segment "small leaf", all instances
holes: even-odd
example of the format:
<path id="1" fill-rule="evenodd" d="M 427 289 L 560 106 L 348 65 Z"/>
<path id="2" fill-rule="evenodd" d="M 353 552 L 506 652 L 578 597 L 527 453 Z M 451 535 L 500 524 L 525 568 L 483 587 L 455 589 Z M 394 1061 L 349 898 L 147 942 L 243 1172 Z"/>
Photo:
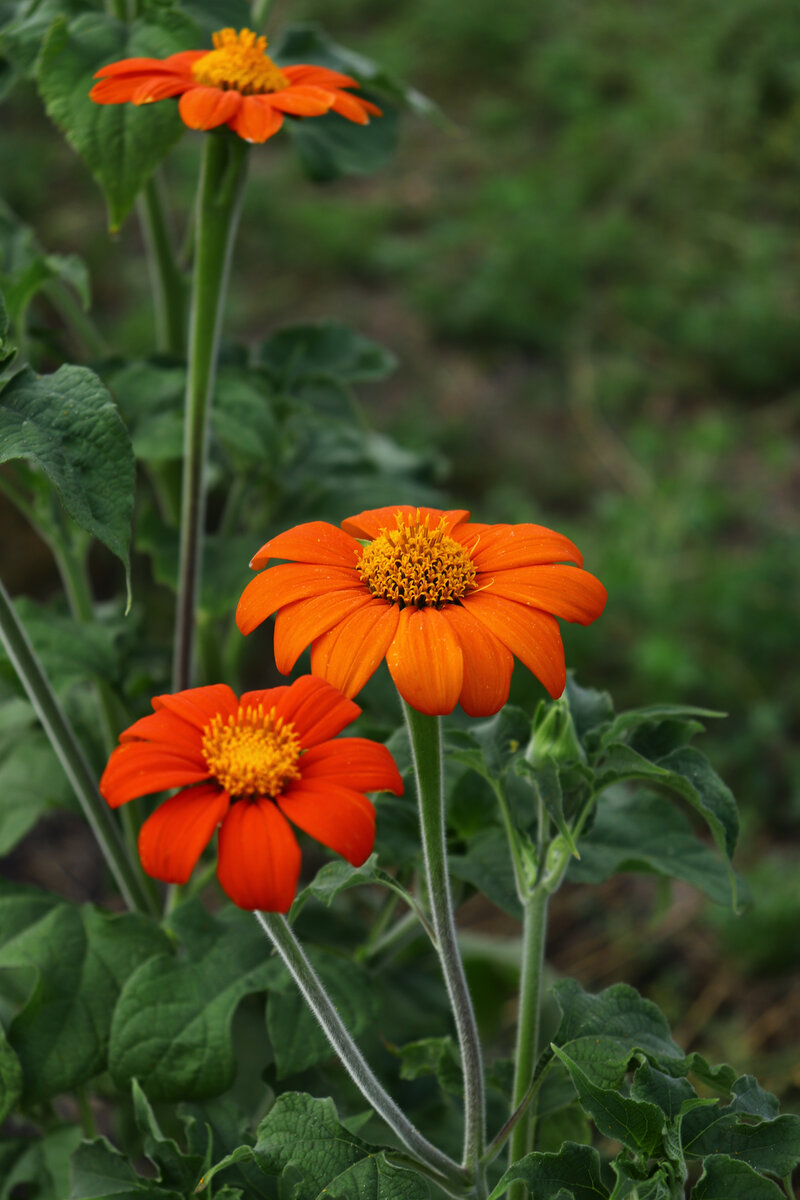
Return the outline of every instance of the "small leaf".
<path id="1" fill-rule="evenodd" d="M 88 98 L 98 69 L 112 62 L 132 57 L 164 57 L 180 51 L 196 48 L 197 32 L 193 23 L 176 12 L 151 10 L 146 18 L 133 21 L 129 26 L 101 13 L 84 14 L 73 20 L 59 19 L 49 30 L 39 58 L 38 84 L 48 115 L 64 133 L 106 193 L 111 230 L 117 230 L 129 212 L 142 187 L 185 129 L 174 102 L 168 100 L 151 105 L 116 104 L 98 105 Z"/>
<path id="2" fill-rule="evenodd" d="M 174 1140 L 163 1135 L 148 1100 L 138 1082 L 134 1080 L 132 1086 L 134 1117 L 143 1141 L 145 1155 L 159 1172 L 158 1182 L 164 1187 L 174 1188 L 182 1194 L 189 1194 L 193 1191 L 204 1169 L 209 1163 L 208 1156 L 182 1152 Z"/>
<path id="3" fill-rule="evenodd" d="M 785 1200 L 785 1195 L 777 1185 L 761 1176 L 746 1163 L 722 1154 L 705 1158 L 703 1174 L 693 1188 L 691 1195 L 693 1200 Z"/>
<path id="4" fill-rule="evenodd" d="M 317 873 L 313 880 L 297 895 L 289 915 L 289 920 L 294 921 L 312 896 L 328 907 L 340 893 L 353 887 L 374 884 L 394 885 L 395 881 L 377 866 L 377 854 L 372 854 L 360 867 L 354 867 L 340 858 L 325 864 Z"/>
<path id="5" fill-rule="evenodd" d="M 80 527 L 103 542 L 122 561 L 128 575 L 130 537 L 135 481 L 135 468 L 130 439 L 112 399 L 97 376 L 86 368 L 66 365 L 50 376 L 37 376 L 27 368 L 16 375 L 0 394 L 0 463 L 22 458 L 36 464 L 54 484 L 66 511 Z"/>
<path id="6" fill-rule="evenodd" d="M 507 704 L 495 717 L 472 727 L 471 731 L 483 754 L 487 777 L 496 779 L 506 771 L 515 757 L 525 750 L 531 734 L 531 718 L 521 709 Z"/>
<path id="7" fill-rule="evenodd" d="M 554 1052 L 566 1067 L 569 1072 L 583 1107 L 591 1116 L 601 1133 L 620 1142 L 635 1152 L 650 1156 L 663 1149 L 666 1122 L 663 1112 L 655 1104 L 626 1097 L 613 1088 L 607 1088 L 594 1083 L 575 1061 L 566 1052 L 553 1045 Z"/>
<path id="8" fill-rule="evenodd" d="M 531 1153 L 514 1163 L 504 1174 L 489 1196 L 489 1200 L 499 1200 L 513 1182 L 522 1180 L 535 1200 L 561 1200 L 565 1195 L 575 1200 L 606 1200 L 611 1195 L 605 1172 L 597 1151 L 586 1145 L 566 1142 L 557 1153 Z"/>
<path id="9" fill-rule="evenodd" d="M 280 385 L 292 389 L 299 381 L 318 376 L 331 376 L 349 383 L 381 380 L 393 372 L 398 364 L 394 355 L 382 346 L 345 325 L 332 321 L 323 321 L 315 323 L 289 326 L 279 329 L 261 344 L 258 354 L 258 361 L 266 366 Z"/>
<path id="10" fill-rule="evenodd" d="M 184 1200 L 184 1194 L 164 1187 L 152 1180 L 143 1178 L 136 1173 L 128 1159 L 120 1153 L 103 1137 L 81 1143 L 72 1157 L 72 1188 L 69 1200 Z"/>
<path id="11" fill-rule="evenodd" d="M 449 1036 L 425 1038 L 406 1044 L 395 1051 L 401 1060 L 400 1072 L 401 1078 L 412 1080 L 428 1075 L 434 1075 L 444 1091 L 454 1095 L 463 1096 L 464 1087 L 459 1052 L 453 1039 Z"/>

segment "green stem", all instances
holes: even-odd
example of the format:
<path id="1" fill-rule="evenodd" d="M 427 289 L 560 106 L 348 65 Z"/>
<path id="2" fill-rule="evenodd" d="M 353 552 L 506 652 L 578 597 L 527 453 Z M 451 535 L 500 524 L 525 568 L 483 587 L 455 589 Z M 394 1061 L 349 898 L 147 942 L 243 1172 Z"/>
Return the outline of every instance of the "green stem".
<path id="1" fill-rule="evenodd" d="M 7 592 L 0 581 L 0 638 L 32 705 L 40 720 L 106 859 L 108 865 L 129 908 L 145 912 L 153 910 L 140 878 L 126 852 L 110 810 L 98 791 L 92 771 L 84 756 L 73 729 L 57 699 L 41 664 L 14 609 Z"/>
<path id="2" fill-rule="evenodd" d="M 303 996 L 351 1078 L 373 1109 L 386 1121 L 409 1152 L 432 1171 L 440 1181 L 456 1186 L 461 1191 L 465 1191 L 470 1182 L 463 1169 L 426 1139 L 391 1098 L 373 1073 L 345 1026 L 284 916 L 280 914 L 256 912 L 255 916 L 290 972 Z"/>
<path id="3" fill-rule="evenodd" d="M 85 1138 L 89 1139 L 93 1139 L 98 1136 L 98 1132 L 91 1106 L 90 1100 L 84 1087 L 78 1087 L 75 1094 L 77 1099 L 81 1122 Z"/>
<path id="4" fill-rule="evenodd" d="M 80 303 L 62 281 L 53 278 L 44 286 L 43 291 L 64 322 L 70 326 L 82 344 L 87 355 L 94 358 L 103 358 L 109 354 L 108 344 L 90 316 L 85 312 Z"/>
<path id="5" fill-rule="evenodd" d="M 273 0 L 253 0 L 252 15 L 253 28 L 257 30 L 262 29 L 266 23 L 270 10 L 272 6 Z"/>
<path id="6" fill-rule="evenodd" d="M 485 1136 L 485 1107 L 482 1056 L 477 1024 L 459 950 L 448 875 L 444 808 L 442 748 L 440 718 L 420 714 L 403 700 L 403 708 L 409 734 L 418 788 L 422 842 L 430 904 L 439 955 L 454 1017 L 461 1055 L 465 1095 L 465 1117 L 463 1165 L 473 1176 L 478 1170 Z"/>
<path id="7" fill-rule="evenodd" d="M 186 351 L 186 291 L 184 277 L 178 266 L 174 250 L 174 239 L 170 230 L 164 205 L 162 181 L 157 171 L 146 184 L 137 202 L 139 217 L 147 249 L 153 293 L 157 349 L 183 357 Z"/>
<path id="8" fill-rule="evenodd" d="M 530 1103 L 539 1091 L 555 1060 L 551 1059 L 528 1089 L 519 1105 L 511 1114 L 507 1120 L 486 1148 L 482 1160 L 484 1164 L 489 1165 L 499 1153 L 505 1143 L 524 1115 Z"/>
<path id="9" fill-rule="evenodd" d="M 538 887 L 526 901 L 524 909 L 523 945 L 517 1037 L 515 1056 L 515 1072 L 512 1099 L 512 1112 L 522 1106 L 528 1092 L 532 1085 L 538 1050 L 542 981 L 549 895 L 544 889 Z M 533 1130 L 529 1112 L 514 1127 L 511 1135 L 509 1164 L 515 1162 L 529 1152 L 531 1148 Z M 509 1193 L 511 1200 L 523 1200 L 525 1193 L 524 1185 L 518 1182 L 512 1184 Z"/>
<path id="10" fill-rule="evenodd" d="M 173 691 L 190 687 L 195 629 L 195 612 L 200 579 L 205 509 L 205 480 L 210 407 L 215 383 L 218 346 L 232 250 L 243 198 L 248 144 L 227 131 L 206 134 L 197 205 L 197 242 L 194 266 L 185 421 L 179 579 L 174 652 Z"/>

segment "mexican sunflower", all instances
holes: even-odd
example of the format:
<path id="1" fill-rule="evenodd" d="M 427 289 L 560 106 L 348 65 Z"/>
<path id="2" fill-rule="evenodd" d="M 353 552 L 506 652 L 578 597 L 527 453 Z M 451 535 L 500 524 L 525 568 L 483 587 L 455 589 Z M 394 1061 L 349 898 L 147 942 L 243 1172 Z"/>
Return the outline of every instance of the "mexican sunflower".
<path id="1" fill-rule="evenodd" d="M 100 104 L 132 103 L 138 105 L 179 96 L 179 114 L 190 129 L 209 130 L 225 124 L 247 142 L 262 143 L 281 129 L 285 115 L 310 118 L 332 111 L 357 124 L 368 124 L 370 114 L 381 116 L 379 107 L 345 89 L 359 88 L 359 83 L 346 74 L 313 65 L 277 66 L 266 53 L 266 39 L 247 29 L 226 28 L 213 34 L 214 50 L 186 50 L 162 59 L 140 57 L 125 59 L 104 66 L 94 76 L 100 80 L 90 91 L 90 98 Z"/>
<path id="2" fill-rule="evenodd" d="M 219 826 L 217 876 L 224 891 L 240 908 L 287 912 L 294 898 L 302 859 L 290 822 L 358 867 L 373 850 L 376 812 L 364 792 L 388 789 L 400 795 L 404 786 L 387 747 L 363 738 L 336 736 L 360 714 L 360 708 L 325 681 L 307 675 L 288 685 L 237 696 L 223 683 L 153 698 L 154 713 L 141 718 L 122 733 L 100 782 L 101 794 L 115 808 L 139 796 L 174 788 L 182 789 L 155 809 L 139 831 L 139 854 L 147 874 L 167 882 L 184 884 Z"/>
<path id="3" fill-rule="evenodd" d="M 384 657 L 399 692 L 410 705 L 424 714 L 448 714 L 459 701 L 470 716 L 487 716 L 499 710 L 507 700 L 515 655 L 557 698 L 566 683 L 564 651 L 556 617 L 588 625 L 604 608 L 607 593 L 599 580 L 581 569 L 581 553 L 567 537 L 536 524 L 490 525 L 469 522 L 469 512 L 398 506 L 365 511 L 344 521 L 340 529 L 322 521 L 300 525 L 269 540 L 250 562 L 254 569 L 265 567 L 271 559 L 290 560 L 262 572 L 247 585 L 237 608 L 238 627 L 246 635 L 276 610 L 274 646 L 276 664 L 282 673 L 289 673 L 301 652 L 311 644 L 311 670 L 351 697 L 361 689 Z"/>

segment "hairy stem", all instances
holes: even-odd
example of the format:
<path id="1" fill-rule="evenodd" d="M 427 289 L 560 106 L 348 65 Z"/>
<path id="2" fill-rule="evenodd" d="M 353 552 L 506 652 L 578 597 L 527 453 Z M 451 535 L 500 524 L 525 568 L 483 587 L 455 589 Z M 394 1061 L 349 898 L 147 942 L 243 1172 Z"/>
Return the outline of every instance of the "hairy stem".
<path id="1" fill-rule="evenodd" d="M 41 664 L 14 609 L 7 592 L 0 581 L 0 638 L 30 701 L 68 778 L 117 884 L 129 908 L 145 912 L 154 910 L 138 873 L 127 854 L 110 810 L 98 791 L 94 776 L 79 744 L 74 731 L 57 699 Z"/>
<path id="2" fill-rule="evenodd" d="M 464 1191 L 469 1183 L 466 1173 L 455 1162 L 429 1142 L 409 1120 L 379 1082 L 352 1038 L 284 916 L 280 914 L 255 912 L 256 917 L 294 979 L 300 991 L 346 1070 L 369 1104 L 386 1121 L 409 1152 L 432 1171 L 437 1178 Z"/>
<path id="3" fill-rule="evenodd" d="M 423 854 L 434 930 L 440 959 L 454 1017 L 460 1049 L 465 1092 L 465 1121 L 463 1166 L 472 1174 L 478 1171 L 484 1144 L 485 1128 L 484 1080 L 481 1047 L 474 1011 L 459 950 L 448 875 L 446 845 L 443 785 L 443 767 L 440 718 L 420 714 L 403 700 L 403 707 L 410 739 L 418 789 Z"/>
<path id="4" fill-rule="evenodd" d="M 515 1059 L 515 1072 L 512 1099 L 512 1112 L 522 1105 L 532 1085 L 538 1049 L 543 968 L 549 895 L 543 888 L 537 888 L 525 902 L 523 932 L 523 951 L 519 1000 L 519 1010 Z M 521 1119 L 517 1121 L 511 1134 L 509 1164 L 513 1163 L 528 1153 L 531 1148 L 533 1128 L 530 1112 L 526 1111 Z M 508 1190 L 512 1200 L 523 1200 L 525 1193 L 524 1185 L 515 1181 Z"/>
<path id="5" fill-rule="evenodd" d="M 156 343 L 158 350 L 172 353 L 181 357 L 185 354 L 187 329 L 185 280 L 178 266 L 174 248 L 174 238 L 169 228 L 163 197 L 162 181 L 157 171 L 146 184 L 137 202 L 138 211 L 147 250 L 152 284 L 156 330 Z"/>
<path id="6" fill-rule="evenodd" d="M 205 517 L 205 480 L 210 409 L 215 382 L 218 347 L 230 264 L 246 179 L 247 144 L 227 131 L 205 134 L 205 148 L 197 201 L 197 240 L 193 279 L 185 421 L 178 592 L 174 649 L 173 689 L 177 691 L 190 687 Z"/>

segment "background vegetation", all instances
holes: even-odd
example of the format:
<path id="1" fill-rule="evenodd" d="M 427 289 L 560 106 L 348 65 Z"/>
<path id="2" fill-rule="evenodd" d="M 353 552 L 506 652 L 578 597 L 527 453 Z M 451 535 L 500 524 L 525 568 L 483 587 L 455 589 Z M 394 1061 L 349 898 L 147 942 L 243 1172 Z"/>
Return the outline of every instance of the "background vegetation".
<path id="1" fill-rule="evenodd" d="M 800 1006 L 800 767 L 791 747 L 800 719 L 797 643 L 800 356 L 800 29 L 794 0 L 674 0 L 668 5 L 592 0 L 395 0 L 277 0 L 270 23 L 320 19 L 339 40 L 376 58 L 437 100 L 448 123 L 404 121 L 399 154 L 382 173 L 321 186 L 303 179 L 285 141 L 254 156 L 230 322 L 256 340 L 282 323 L 335 313 L 397 355 L 395 375 L 358 393 L 366 422 L 422 456 L 429 481 L 484 521 L 540 520 L 572 535 L 610 591 L 608 613 L 590 630 L 566 629 L 568 658 L 583 684 L 611 688 L 619 708 L 657 698 L 716 707 L 730 715 L 711 730 L 704 747 L 741 802 L 745 828 L 739 860 L 756 902 L 738 921 L 679 888 L 666 895 L 634 875 L 592 891 L 566 888 L 558 897 L 550 953 L 552 965 L 594 988 L 624 976 L 663 1005 L 681 1042 L 756 1072 L 792 1108 L 800 1099 L 797 1041 Z M 110 241 L 101 193 L 46 119 L 33 91 L 20 93 L 0 139 L 3 199 L 59 254 L 78 253 L 87 262 L 98 323 L 109 339 L 149 353 L 153 338 L 148 286 L 135 219 Z M 48 554 L 4 507 L 0 568 L 13 589 L 45 597 L 56 585 Z M 172 208 L 184 215 L 193 195 L 199 140 L 187 134 L 168 168 Z M 7 873 L 53 882 L 40 834 L 16 850 Z M 62 335 L 57 311 L 43 298 L 36 301 L 36 351 L 43 366 Z M 537 694 L 519 670 L 512 700 L 531 703 Z M 507 922 L 475 908 L 475 926 L 514 931 Z M 97 583 L 116 567 L 96 556 Z M 484 1008 L 491 1009 L 493 980 L 484 977 Z M 5 239 L 3 271 L 14 247 Z"/>

